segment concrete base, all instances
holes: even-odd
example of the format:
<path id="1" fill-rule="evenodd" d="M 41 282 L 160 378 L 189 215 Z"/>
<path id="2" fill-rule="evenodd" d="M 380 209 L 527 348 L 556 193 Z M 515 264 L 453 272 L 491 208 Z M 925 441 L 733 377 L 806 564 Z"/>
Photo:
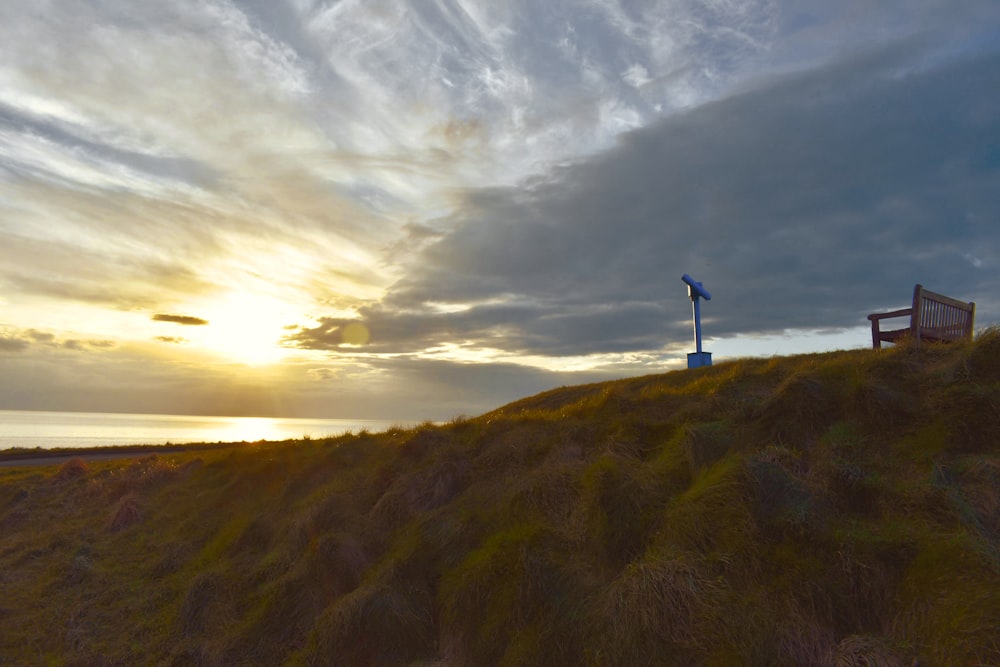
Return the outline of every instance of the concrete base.
<path id="1" fill-rule="evenodd" d="M 710 366 L 712 365 L 711 352 L 694 352 L 687 355 L 689 369 Z"/>

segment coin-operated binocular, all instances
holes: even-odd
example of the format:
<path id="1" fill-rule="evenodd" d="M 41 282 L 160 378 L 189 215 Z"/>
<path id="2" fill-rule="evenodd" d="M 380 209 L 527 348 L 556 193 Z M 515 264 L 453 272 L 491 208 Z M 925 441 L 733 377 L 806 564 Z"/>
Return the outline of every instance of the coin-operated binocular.
<path id="1" fill-rule="evenodd" d="M 702 351 L 702 343 L 700 313 L 700 299 L 711 300 L 711 294 L 705 290 L 702 283 L 696 281 L 685 273 L 681 278 L 688 286 L 688 293 L 693 305 L 694 329 L 696 352 L 688 354 L 688 369 L 712 365 L 711 353 Z"/>

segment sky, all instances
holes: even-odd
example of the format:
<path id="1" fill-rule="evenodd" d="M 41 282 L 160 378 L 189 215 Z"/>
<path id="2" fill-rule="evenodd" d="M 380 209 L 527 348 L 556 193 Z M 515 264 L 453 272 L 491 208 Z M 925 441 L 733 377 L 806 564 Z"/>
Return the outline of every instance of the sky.
<path id="1" fill-rule="evenodd" d="M 1000 13 L 996 0 L 591 0 L 532 2 L 509 0 L 37 0 L 0 2 L 0 409 L 389 419 L 410 422 L 474 415 L 549 388 L 684 369 L 693 345 L 691 304 L 679 276 L 688 272 L 713 295 L 701 306 L 704 346 L 717 360 L 869 347 L 867 314 L 909 305 L 914 284 L 977 304 L 977 328 L 1000 321 Z"/>

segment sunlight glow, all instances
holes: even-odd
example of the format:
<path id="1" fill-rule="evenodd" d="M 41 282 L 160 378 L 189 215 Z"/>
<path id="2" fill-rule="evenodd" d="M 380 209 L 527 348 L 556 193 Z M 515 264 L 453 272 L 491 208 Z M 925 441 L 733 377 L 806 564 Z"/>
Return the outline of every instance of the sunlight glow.
<path id="1" fill-rule="evenodd" d="M 191 341 L 215 354 L 248 365 L 265 365 L 279 362 L 290 352 L 279 343 L 287 331 L 283 328 L 299 316 L 287 304 L 272 297 L 245 293 L 230 293 L 221 300 L 207 303 L 202 310 L 209 324 L 189 332 Z"/>

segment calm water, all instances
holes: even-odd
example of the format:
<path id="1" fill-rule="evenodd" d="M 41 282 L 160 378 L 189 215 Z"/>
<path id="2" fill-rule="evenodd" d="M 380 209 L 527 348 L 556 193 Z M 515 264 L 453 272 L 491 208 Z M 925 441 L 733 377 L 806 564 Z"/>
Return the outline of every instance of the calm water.
<path id="1" fill-rule="evenodd" d="M 162 415 L 23 411 L 0 410 L 0 449 L 15 447 L 35 448 L 111 446 L 116 445 L 209 442 L 230 442 L 295 439 L 304 437 L 319 438 L 367 429 L 372 432 L 383 431 L 395 425 L 405 425 L 383 420 L 295 419 L 281 418 L 211 417 Z"/>

